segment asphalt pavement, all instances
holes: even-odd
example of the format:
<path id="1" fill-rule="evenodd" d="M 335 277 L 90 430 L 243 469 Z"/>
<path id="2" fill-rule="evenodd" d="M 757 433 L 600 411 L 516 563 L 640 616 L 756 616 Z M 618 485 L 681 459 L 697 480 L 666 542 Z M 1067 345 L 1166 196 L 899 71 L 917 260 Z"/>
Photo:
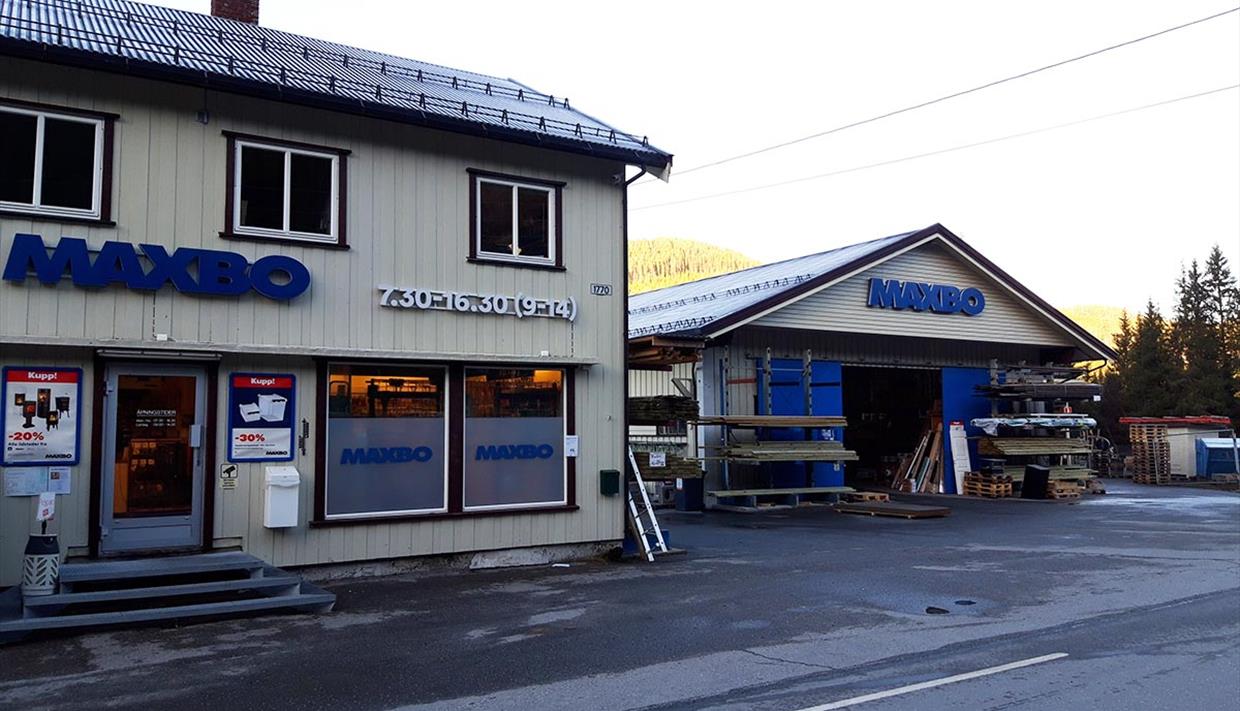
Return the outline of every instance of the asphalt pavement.
<path id="1" fill-rule="evenodd" d="M 952 517 L 912 521 L 843 515 L 824 508 L 749 514 L 663 514 L 663 525 L 686 555 L 652 564 L 590 562 L 571 566 L 410 575 L 354 580 L 330 586 L 339 598 L 336 612 L 321 616 L 282 616 L 40 639 L 0 649 L 0 708 L 353 709 L 773 709 L 839 708 L 874 695 L 857 709 L 1240 708 L 1240 495 L 1181 488 L 1155 488 L 1108 481 L 1110 493 L 1073 503 L 950 499 Z"/>

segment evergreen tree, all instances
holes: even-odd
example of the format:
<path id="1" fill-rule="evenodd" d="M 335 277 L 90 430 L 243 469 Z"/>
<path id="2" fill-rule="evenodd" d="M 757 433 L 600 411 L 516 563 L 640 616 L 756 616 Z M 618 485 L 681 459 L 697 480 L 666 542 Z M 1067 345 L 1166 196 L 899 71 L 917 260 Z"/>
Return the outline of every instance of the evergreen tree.
<path id="1" fill-rule="evenodd" d="M 1209 384 L 1218 399 L 1217 414 L 1229 414 L 1235 422 L 1240 423 L 1240 400 L 1236 399 L 1240 392 L 1240 288 L 1219 246 L 1215 245 L 1206 261 L 1205 268 L 1201 278 L 1205 317 L 1210 324 L 1216 346 L 1213 377 L 1209 379 Z"/>
<path id="2" fill-rule="evenodd" d="M 1229 385 L 1227 373 L 1223 365 L 1223 345 L 1220 340 L 1222 332 L 1211 316 L 1211 300 L 1197 262 L 1193 260 L 1190 267 L 1182 270 L 1176 286 L 1178 299 L 1171 340 L 1176 356 L 1179 372 L 1172 388 L 1180 413 L 1187 415 L 1228 413 L 1230 405 L 1227 392 Z"/>
<path id="3" fill-rule="evenodd" d="M 1137 317 L 1127 364 L 1123 377 L 1124 396 L 1123 403 L 1127 414 L 1137 416 L 1162 416 L 1177 414 L 1179 407 L 1172 390 L 1179 371 L 1163 317 L 1151 300 L 1147 304 L 1145 312 Z"/>

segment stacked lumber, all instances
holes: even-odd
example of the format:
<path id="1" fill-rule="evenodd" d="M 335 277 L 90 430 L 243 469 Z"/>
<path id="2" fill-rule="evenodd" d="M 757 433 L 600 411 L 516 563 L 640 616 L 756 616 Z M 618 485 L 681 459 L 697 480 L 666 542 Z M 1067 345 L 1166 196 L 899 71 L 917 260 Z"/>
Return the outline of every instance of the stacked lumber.
<path id="1" fill-rule="evenodd" d="M 737 442 L 730 444 L 722 449 L 721 455 L 729 460 L 759 462 L 796 461 L 857 461 L 856 452 L 845 449 L 842 442 L 831 440 L 781 440 L 772 441 Z"/>
<path id="2" fill-rule="evenodd" d="M 1080 498 L 1082 490 L 1080 486 L 1073 482 L 1058 480 L 1049 480 L 1047 484 L 1046 498 L 1051 499 L 1075 499 Z"/>
<path id="3" fill-rule="evenodd" d="M 895 477 L 892 484 L 893 489 L 909 493 L 938 493 L 943 477 L 943 432 L 940 418 L 936 416 L 931 418 L 914 452 L 901 456 Z"/>
<path id="4" fill-rule="evenodd" d="M 844 427 L 848 424 L 843 416 L 753 415 L 727 415 L 699 416 L 695 415 L 690 420 L 703 425 L 724 425 L 740 428 L 768 427 L 773 428 L 823 428 Z"/>
<path id="5" fill-rule="evenodd" d="M 1132 446 L 1133 468 L 1132 480 L 1136 483 L 1162 485 L 1171 484 L 1170 447 L 1167 431 L 1167 425 L 1159 423 L 1132 423 L 1130 427 L 1130 441 Z"/>
<path id="6" fill-rule="evenodd" d="M 1088 400 L 1102 393 L 1101 384 L 1078 381 L 1068 381 L 1066 382 L 1009 382 L 974 386 L 976 391 L 980 396 L 1001 399 L 1028 400 Z"/>
<path id="7" fill-rule="evenodd" d="M 964 495 L 993 498 L 1005 498 L 1013 496 L 1013 481 L 1010 476 L 978 472 L 968 472 L 964 478 Z"/>
<path id="8" fill-rule="evenodd" d="M 1049 479 L 1058 480 L 1085 481 L 1097 478 L 1093 469 L 1071 465 L 1051 465 L 1049 469 Z M 1024 480 L 1025 465 L 1005 465 L 1002 472 L 1016 483 Z"/>
<path id="9" fill-rule="evenodd" d="M 647 480 L 659 480 L 701 478 L 704 474 L 697 460 L 685 458 L 679 455 L 669 453 L 665 454 L 665 465 L 661 467 L 650 467 L 650 452 L 634 451 L 634 457 L 643 478 Z"/>
<path id="10" fill-rule="evenodd" d="M 979 454 L 1002 457 L 1013 456 L 1036 456 L 1070 454 L 1088 454 L 1092 452 L 1092 446 L 1082 438 L 1040 437 L 984 437 L 979 440 L 978 448 Z"/>
<path id="11" fill-rule="evenodd" d="M 629 419 L 631 424 L 661 424 L 673 421 L 694 419 L 698 415 L 699 409 L 697 401 L 688 397 L 669 395 L 662 396 L 632 397 L 628 400 Z"/>

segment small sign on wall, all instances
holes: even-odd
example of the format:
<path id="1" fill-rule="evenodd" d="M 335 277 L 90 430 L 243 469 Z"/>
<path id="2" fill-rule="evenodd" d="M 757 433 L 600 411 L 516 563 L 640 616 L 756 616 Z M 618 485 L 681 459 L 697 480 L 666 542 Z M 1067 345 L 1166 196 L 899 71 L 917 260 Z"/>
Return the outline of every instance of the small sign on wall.
<path id="1" fill-rule="evenodd" d="M 77 368 L 33 367 L 6 367 L 0 373 L 0 417 L 2 421 L 4 442 L 0 449 L 0 465 L 8 467 L 35 467 L 53 465 L 76 465 L 79 457 L 82 370 Z"/>
<path id="2" fill-rule="evenodd" d="M 235 462 L 291 461 L 293 457 L 293 424 L 295 420 L 295 376 L 287 374 L 232 373 L 229 379 L 229 414 L 228 418 L 229 444 L 228 461 Z"/>

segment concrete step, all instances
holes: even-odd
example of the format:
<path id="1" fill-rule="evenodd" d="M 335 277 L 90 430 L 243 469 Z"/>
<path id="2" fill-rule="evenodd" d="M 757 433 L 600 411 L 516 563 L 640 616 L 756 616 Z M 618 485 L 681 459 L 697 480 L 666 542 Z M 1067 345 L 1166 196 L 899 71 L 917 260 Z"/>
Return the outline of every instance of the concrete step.
<path id="1" fill-rule="evenodd" d="M 308 612 L 329 612 L 335 601 L 335 595 L 321 591 L 293 595 L 153 608 L 146 608 L 113 612 L 26 618 L 0 622 L 0 642 L 38 631 L 114 627 L 170 620 L 197 620 L 240 616 L 265 612 L 285 611 Z"/>
<path id="2" fill-rule="evenodd" d="M 64 592 L 52 595 L 23 597 L 23 603 L 27 611 L 45 608 L 56 608 L 74 604 L 93 603 L 186 596 L 227 592 L 262 591 L 266 594 L 281 588 L 296 589 L 301 583 L 300 577 L 292 575 L 278 575 L 274 577 L 267 577 L 146 587 L 83 592 Z"/>
<path id="3" fill-rule="evenodd" d="M 62 586 L 88 582 L 95 583 L 142 578 L 162 577 L 233 571 L 258 571 L 268 565 L 261 560 L 250 555 L 238 552 L 222 552 L 166 557 L 67 563 L 61 567 L 60 578 Z"/>

